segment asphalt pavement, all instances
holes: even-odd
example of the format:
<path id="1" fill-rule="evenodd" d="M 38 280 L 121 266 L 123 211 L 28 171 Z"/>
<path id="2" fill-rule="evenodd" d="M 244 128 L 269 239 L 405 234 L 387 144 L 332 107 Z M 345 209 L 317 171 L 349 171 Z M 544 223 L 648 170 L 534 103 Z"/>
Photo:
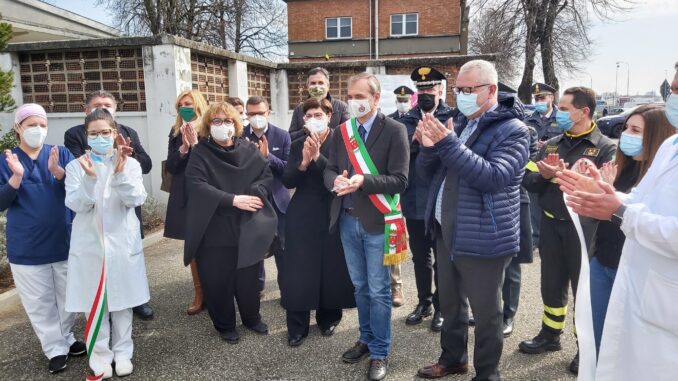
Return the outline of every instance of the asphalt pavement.
<path id="1" fill-rule="evenodd" d="M 164 239 L 146 249 L 146 260 L 151 292 L 151 304 L 155 310 L 156 318 L 148 322 L 135 319 L 133 330 L 134 342 L 134 373 L 126 380 L 365 380 L 368 360 L 355 364 L 344 364 L 340 355 L 358 339 L 357 310 L 347 310 L 333 337 L 322 337 L 313 319 L 309 336 L 301 347 L 288 347 L 284 311 L 281 307 L 274 260 L 266 259 L 267 281 L 266 295 L 262 303 L 261 313 L 270 330 L 269 336 L 260 336 L 238 325 L 242 341 L 237 345 L 230 345 L 221 340 L 212 326 L 206 311 L 194 316 L 187 316 L 185 311 L 193 292 L 189 269 L 182 266 L 183 243 Z M 535 263 L 523 266 L 523 290 L 513 335 L 505 340 L 501 368 L 502 378 L 506 380 L 575 380 L 567 368 L 576 350 L 571 317 L 567 320 L 567 332 L 562 335 L 563 351 L 538 355 L 528 355 L 518 352 L 518 342 L 536 335 L 540 328 L 542 306 L 539 294 L 539 259 L 535 257 Z M 47 360 L 41 352 L 39 343 L 21 306 L 0 310 L 0 380 L 84 380 L 86 361 L 84 357 L 70 359 L 68 369 L 56 375 L 50 375 L 47 370 Z M 439 334 L 429 331 L 430 318 L 416 326 L 406 326 L 403 320 L 416 305 L 416 292 L 412 263 L 408 259 L 402 269 L 406 306 L 393 309 L 392 337 L 393 341 L 387 380 L 415 380 L 418 368 L 436 361 L 439 354 Z M 76 337 L 82 338 L 85 319 L 80 316 L 75 329 Z M 471 380 L 473 370 L 465 376 L 448 376 L 445 380 Z M 470 362 L 473 358 L 473 327 L 469 334 Z"/>

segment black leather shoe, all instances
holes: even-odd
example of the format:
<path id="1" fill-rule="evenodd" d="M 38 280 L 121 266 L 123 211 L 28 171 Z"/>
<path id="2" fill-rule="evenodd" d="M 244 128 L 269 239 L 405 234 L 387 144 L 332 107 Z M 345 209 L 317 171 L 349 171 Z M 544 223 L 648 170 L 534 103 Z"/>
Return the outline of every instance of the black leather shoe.
<path id="1" fill-rule="evenodd" d="M 386 376 L 387 370 L 387 359 L 372 359 L 370 362 L 370 366 L 368 372 L 368 380 L 373 381 L 383 380 Z"/>
<path id="2" fill-rule="evenodd" d="M 413 325 L 420 324 L 423 320 L 424 317 L 429 317 L 432 313 L 432 309 L 430 305 L 426 306 L 420 304 L 416 306 L 414 311 L 407 316 L 405 323 L 408 325 Z"/>
<path id="3" fill-rule="evenodd" d="M 504 320 L 503 325 L 503 335 L 505 338 L 510 336 L 512 334 L 513 330 L 513 319 L 509 318 L 508 318 Z"/>
<path id="4" fill-rule="evenodd" d="M 133 308 L 133 311 L 135 315 L 139 318 L 143 320 L 152 320 L 154 317 L 154 312 L 153 310 L 148 303 L 146 303 L 139 306 Z"/>
<path id="5" fill-rule="evenodd" d="M 238 333 L 234 328 L 233 330 L 229 330 L 221 332 L 220 333 L 221 338 L 229 344 L 236 344 L 240 341 L 240 337 Z"/>
<path id="6" fill-rule="evenodd" d="M 357 363 L 370 352 L 367 345 L 362 343 L 358 341 L 354 346 L 342 354 L 342 360 L 347 363 Z"/>
<path id="7" fill-rule="evenodd" d="M 294 347 L 300 346 L 304 342 L 306 337 L 305 335 L 299 335 L 301 334 L 297 335 L 296 335 L 288 337 L 288 342 L 289 346 Z"/>
<path id="8" fill-rule="evenodd" d="M 85 343 L 80 341 L 75 341 L 70 347 L 69 352 L 69 356 L 75 356 L 73 357 L 81 356 L 86 354 L 87 350 Z"/>
<path id="9" fill-rule="evenodd" d="M 430 329 L 435 332 L 439 332 L 441 331 L 444 320 L 441 313 L 439 311 L 435 311 L 432 319 Z"/>
<path id="10" fill-rule="evenodd" d="M 550 333 L 542 330 L 537 336 L 530 340 L 523 341 L 519 344 L 519 348 L 521 352 L 529 354 L 538 354 L 542 353 L 546 351 L 558 351 L 562 349 L 559 335 Z"/>
<path id="11" fill-rule="evenodd" d="M 333 323 L 327 327 L 320 327 L 321 331 L 321 335 L 326 337 L 331 336 L 333 335 L 338 324 L 338 321 L 337 323 Z"/>
<path id="12" fill-rule="evenodd" d="M 59 355 L 61 356 L 56 356 L 50 359 L 49 362 L 49 372 L 52 373 L 57 373 L 63 371 L 67 366 L 68 355 Z"/>
<path id="13" fill-rule="evenodd" d="M 250 325 L 245 325 L 245 327 L 259 334 L 263 335 L 267 335 L 268 333 L 268 328 L 267 324 L 262 321 L 259 321 L 259 322 L 253 325 L 249 326 Z"/>
<path id="14" fill-rule="evenodd" d="M 576 355 L 570 364 L 569 367 L 570 372 L 575 373 L 573 374 L 578 374 L 579 366 L 579 350 Z"/>

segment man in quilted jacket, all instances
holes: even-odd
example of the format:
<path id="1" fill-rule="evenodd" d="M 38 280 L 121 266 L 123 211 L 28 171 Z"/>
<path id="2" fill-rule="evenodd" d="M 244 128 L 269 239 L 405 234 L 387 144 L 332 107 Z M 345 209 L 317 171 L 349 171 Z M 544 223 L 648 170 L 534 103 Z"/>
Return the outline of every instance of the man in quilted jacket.
<path id="1" fill-rule="evenodd" d="M 416 135 L 422 146 L 417 165 L 417 175 L 431 182 L 425 218 L 427 231 L 436 239 L 440 306 L 444 318 L 441 335 L 441 355 L 437 363 L 420 369 L 417 375 L 424 378 L 437 378 L 468 371 L 468 309 L 470 303 L 475 319 L 475 350 L 474 354 L 475 380 L 500 380 L 499 363 L 503 346 L 503 313 L 501 307 L 501 290 L 506 266 L 519 250 L 520 202 L 520 185 L 528 159 L 529 133 L 523 121 L 523 107 L 511 94 L 498 99 L 498 82 L 496 70 L 490 62 L 475 59 L 461 66 L 454 86 L 457 108 L 465 117 L 455 118 L 445 126 L 434 118 L 426 117 L 418 125 Z"/>

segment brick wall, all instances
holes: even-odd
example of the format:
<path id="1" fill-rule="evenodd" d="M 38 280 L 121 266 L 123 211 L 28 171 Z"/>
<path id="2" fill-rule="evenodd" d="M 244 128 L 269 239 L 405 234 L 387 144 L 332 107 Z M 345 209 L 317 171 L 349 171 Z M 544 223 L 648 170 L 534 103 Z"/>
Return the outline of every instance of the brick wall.
<path id="1" fill-rule="evenodd" d="M 209 102 L 223 102 L 228 96 L 229 89 L 228 76 L 228 60 L 209 56 L 195 52 L 191 52 L 192 88 L 201 91 Z"/>
<path id="2" fill-rule="evenodd" d="M 333 68 L 329 66 L 325 66 L 330 73 L 330 95 L 334 98 L 346 101 L 347 95 L 347 86 L 348 80 L 351 76 L 366 70 L 365 66 Z M 308 70 L 305 69 L 301 70 L 287 70 L 288 80 L 289 102 L 289 109 L 292 110 L 300 103 L 307 99 L 308 95 L 306 89 L 306 78 Z"/>
<path id="3" fill-rule="evenodd" d="M 408 0 L 390 0 L 379 2 L 379 34 L 380 38 L 390 38 L 390 20 L 392 14 L 411 13 L 418 13 L 418 28 L 419 36 L 451 35 L 460 33 L 460 0 L 426 0 L 426 6 L 421 6 L 421 2 Z"/>
<path id="4" fill-rule="evenodd" d="M 49 112 L 82 112 L 86 95 L 90 92 L 103 89 L 112 93 L 118 101 L 118 111 L 146 111 L 143 61 L 141 47 L 121 48 L 93 49 L 39 52 L 23 52 L 19 54 L 21 81 L 24 103 L 39 103 Z"/>
<path id="5" fill-rule="evenodd" d="M 265 97 L 271 106 L 271 92 L 270 73 L 270 69 L 256 66 L 250 64 L 247 68 L 248 70 L 248 91 L 250 96 L 256 95 Z"/>

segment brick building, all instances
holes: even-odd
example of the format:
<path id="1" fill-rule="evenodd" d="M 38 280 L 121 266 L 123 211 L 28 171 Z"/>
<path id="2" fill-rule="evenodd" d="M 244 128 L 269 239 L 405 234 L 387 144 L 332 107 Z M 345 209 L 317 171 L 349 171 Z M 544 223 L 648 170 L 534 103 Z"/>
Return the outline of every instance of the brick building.
<path id="1" fill-rule="evenodd" d="M 466 9 L 465 0 L 429 0 L 425 2 L 409 0 L 284 0 L 288 7 L 288 41 L 290 62 L 298 61 L 376 59 L 415 57 L 423 57 L 466 54 L 467 34 L 467 16 L 462 10 Z"/>

